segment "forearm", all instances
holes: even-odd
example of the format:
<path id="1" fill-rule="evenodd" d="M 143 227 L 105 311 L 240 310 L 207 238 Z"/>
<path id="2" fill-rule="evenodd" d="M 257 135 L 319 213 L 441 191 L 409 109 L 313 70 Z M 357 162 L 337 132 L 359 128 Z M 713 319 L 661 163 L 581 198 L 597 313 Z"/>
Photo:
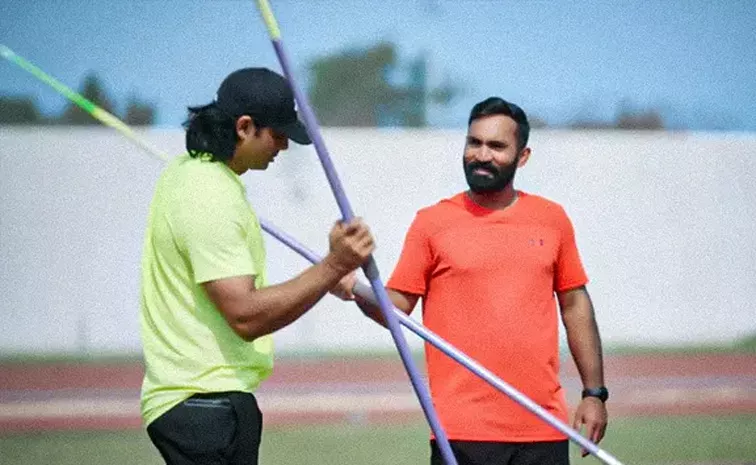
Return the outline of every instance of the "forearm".
<path id="1" fill-rule="evenodd" d="M 364 315 L 365 315 L 377 323 L 387 328 L 387 325 L 385 319 L 378 305 L 366 299 L 359 295 L 355 294 L 355 302 L 358 306 Z"/>
<path id="2" fill-rule="evenodd" d="M 572 331 L 567 328 L 568 345 L 581 378 L 584 388 L 591 388 L 604 386 L 604 379 L 602 353 L 600 338 L 594 321 L 592 319 L 591 329 L 586 328 L 583 323 L 577 324 L 580 328 Z"/>
<path id="3" fill-rule="evenodd" d="M 563 317 L 569 348 L 585 388 L 592 388 L 604 386 L 604 380 L 602 346 L 599 332 L 590 300 L 586 294 L 585 299 L 581 299 L 571 306 L 563 310 Z"/>
<path id="4" fill-rule="evenodd" d="M 238 317 L 237 330 L 245 335 L 245 339 L 251 340 L 264 335 L 272 333 L 290 324 L 307 312 L 333 288 L 345 274 L 325 260 L 312 266 L 291 280 L 275 285 L 256 290 L 251 294 L 250 303 L 246 306 L 247 311 Z"/>
<path id="5" fill-rule="evenodd" d="M 372 292 L 372 289 L 368 288 L 370 291 L 370 298 L 366 299 L 355 292 L 355 301 L 362 312 L 367 316 L 382 326 L 387 327 L 386 321 L 375 297 Z M 414 307 L 416 299 L 393 290 L 386 288 L 386 291 L 392 303 L 393 307 L 400 310 L 407 314 L 411 313 Z M 389 311 L 395 311 L 393 308 Z"/>

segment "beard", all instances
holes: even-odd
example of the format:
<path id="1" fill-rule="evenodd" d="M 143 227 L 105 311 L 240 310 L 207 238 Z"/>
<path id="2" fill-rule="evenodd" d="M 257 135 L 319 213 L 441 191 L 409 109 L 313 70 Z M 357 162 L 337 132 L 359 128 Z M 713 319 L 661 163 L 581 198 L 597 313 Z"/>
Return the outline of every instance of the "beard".
<path id="1" fill-rule="evenodd" d="M 467 163 L 463 162 L 464 170 L 467 182 L 472 192 L 477 193 L 490 193 L 499 192 L 505 189 L 513 180 L 516 172 L 519 159 L 519 155 L 511 164 L 498 168 L 492 162 L 479 162 L 475 161 Z M 475 170 L 484 170 L 487 174 L 476 173 Z"/>

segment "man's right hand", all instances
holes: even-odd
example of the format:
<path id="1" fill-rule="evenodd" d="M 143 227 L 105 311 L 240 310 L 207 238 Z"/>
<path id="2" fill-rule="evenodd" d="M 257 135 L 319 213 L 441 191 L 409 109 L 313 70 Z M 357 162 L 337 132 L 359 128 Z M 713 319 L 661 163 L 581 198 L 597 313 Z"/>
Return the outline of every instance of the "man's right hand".
<path id="1" fill-rule="evenodd" d="M 363 222 L 361 218 L 355 218 L 346 223 L 341 221 L 335 223 L 329 235 L 330 251 L 325 260 L 328 264 L 336 269 L 343 275 L 347 274 L 363 265 L 375 248 L 374 240 L 367 225 Z"/>

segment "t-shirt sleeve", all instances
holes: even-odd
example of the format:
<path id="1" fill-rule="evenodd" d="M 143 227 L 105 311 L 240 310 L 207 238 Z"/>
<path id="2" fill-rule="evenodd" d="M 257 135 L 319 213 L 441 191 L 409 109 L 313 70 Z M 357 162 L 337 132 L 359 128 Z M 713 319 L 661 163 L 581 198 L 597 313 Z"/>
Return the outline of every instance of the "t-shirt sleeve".
<path id="1" fill-rule="evenodd" d="M 560 232 L 560 243 L 556 266 L 556 271 L 554 275 L 554 291 L 560 292 L 579 287 L 587 284 L 588 279 L 579 254 L 576 242 L 574 229 L 572 223 L 566 213 L 560 209 L 560 213 L 558 221 Z"/>
<path id="2" fill-rule="evenodd" d="M 426 292 L 428 281 L 432 267 L 432 255 L 430 239 L 420 215 L 416 215 L 407 233 L 398 262 L 390 278 L 387 283 L 387 287 L 399 291 L 424 296 Z"/>
<path id="3" fill-rule="evenodd" d="M 214 201 L 205 199 L 193 202 L 190 208 L 185 208 L 177 215 L 179 232 L 183 251 L 190 264 L 194 282 L 201 283 L 235 276 L 254 275 L 258 273 L 256 269 L 248 241 L 249 218 L 240 205 L 236 205 L 232 199 L 227 198 Z"/>

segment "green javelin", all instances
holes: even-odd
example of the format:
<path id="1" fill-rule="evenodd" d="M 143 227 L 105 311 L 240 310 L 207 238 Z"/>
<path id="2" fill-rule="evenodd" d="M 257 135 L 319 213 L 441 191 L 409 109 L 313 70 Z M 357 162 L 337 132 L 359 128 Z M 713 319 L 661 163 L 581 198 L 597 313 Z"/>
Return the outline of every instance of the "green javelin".
<path id="1" fill-rule="evenodd" d="M 18 55 L 5 45 L 0 44 L 0 54 L 4 58 L 20 67 L 50 86 L 89 114 L 97 120 L 108 126 L 113 128 L 121 133 L 128 138 L 134 143 L 143 148 L 155 157 L 164 161 L 168 161 L 170 157 L 148 144 L 136 134 L 135 134 L 131 128 L 121 121 L 115 116 L 101 108 L 91 101 L 79 94 L 75 92 L 22 57 Z"/>

